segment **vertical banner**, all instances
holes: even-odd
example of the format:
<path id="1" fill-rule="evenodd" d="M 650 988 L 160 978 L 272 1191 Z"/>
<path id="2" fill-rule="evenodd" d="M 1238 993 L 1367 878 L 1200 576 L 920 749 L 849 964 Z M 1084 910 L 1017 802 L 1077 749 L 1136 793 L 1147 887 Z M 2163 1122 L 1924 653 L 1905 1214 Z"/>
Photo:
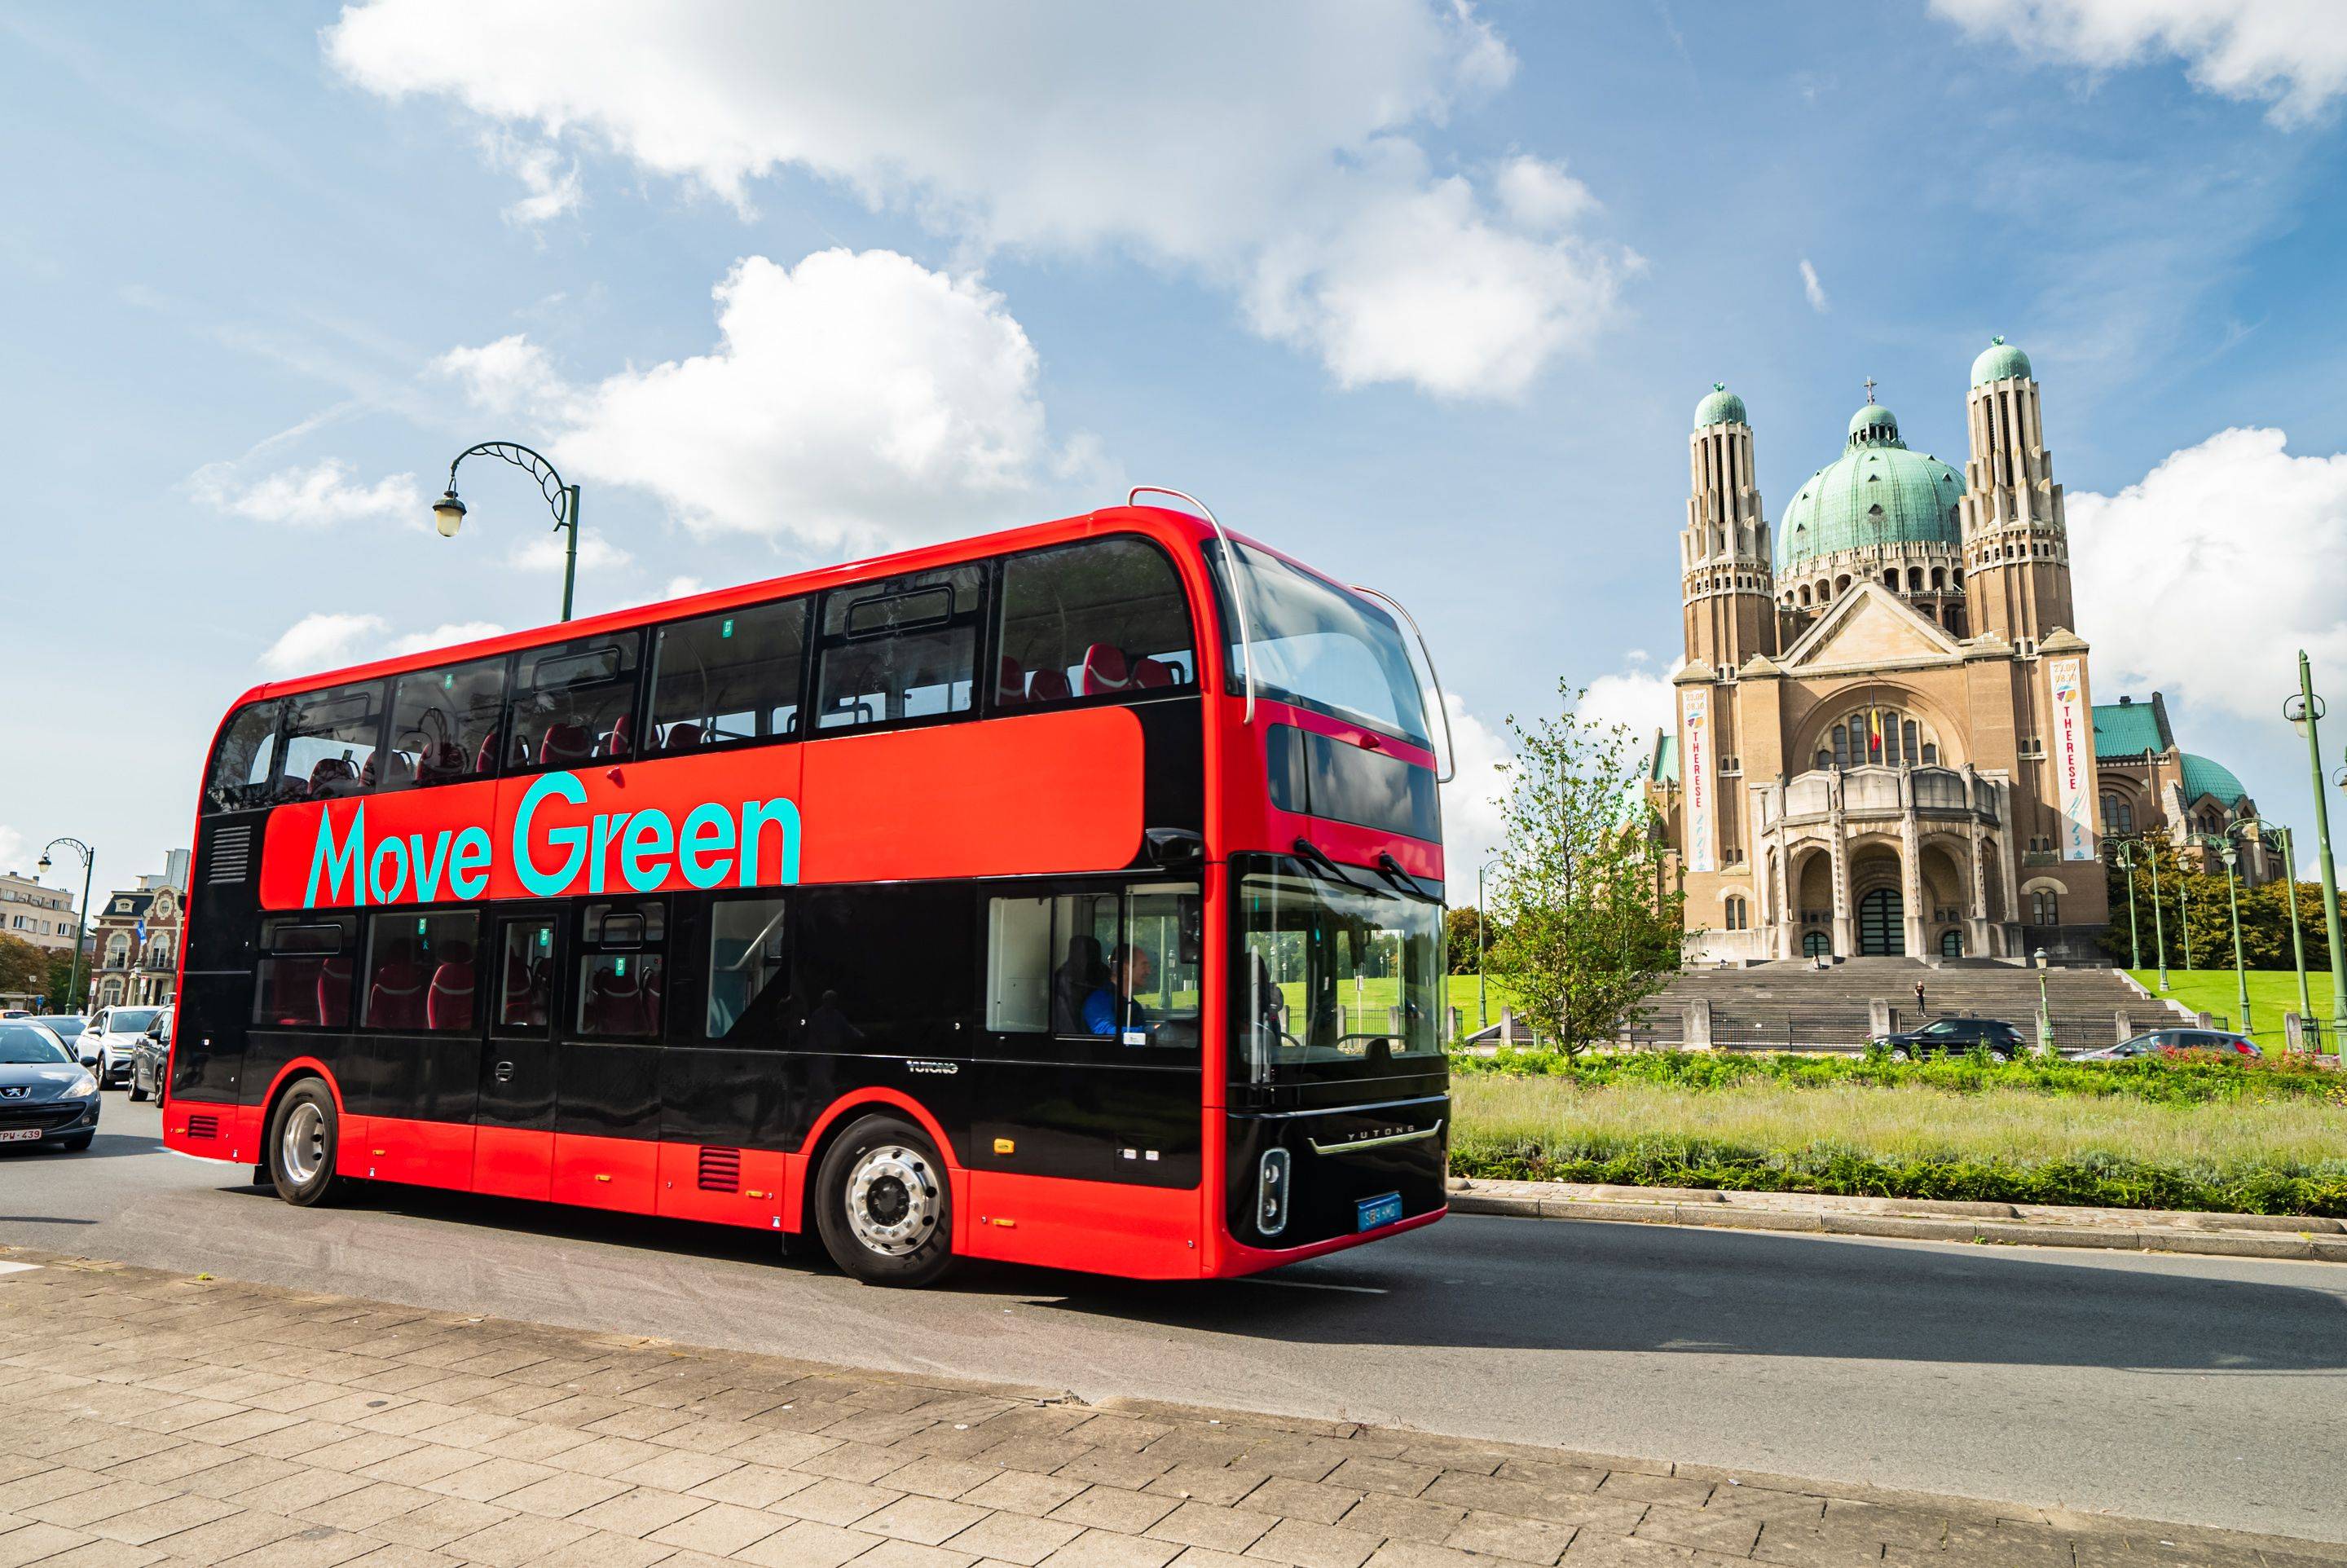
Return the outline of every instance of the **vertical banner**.
<path id="1" fill-rule="evenodd" d="M 2087 747 L 2091 744 L 2091 727 L 2082 698 L 2082 665 L 2075 658 L 2048 661 L 2055 721 L 2053 756 L 2057 793 L 2057 807 L 2063 818 L 2061 858 L 2066 861 L 2086 861 L 2096 859 L 2088 774 Z"/>
<path id="2" fill-rule="evenodd" d="M 1712 766 L 1710 727 L 1708 718 L 1709 689 L 1691 685 L 1682 692 L 1683 725 L 1682 770 L 1685 793 L 1685 831 L 1686 867 L 1689 872 L 1706 873 L 1717 870 L 1709 774 Z"/>

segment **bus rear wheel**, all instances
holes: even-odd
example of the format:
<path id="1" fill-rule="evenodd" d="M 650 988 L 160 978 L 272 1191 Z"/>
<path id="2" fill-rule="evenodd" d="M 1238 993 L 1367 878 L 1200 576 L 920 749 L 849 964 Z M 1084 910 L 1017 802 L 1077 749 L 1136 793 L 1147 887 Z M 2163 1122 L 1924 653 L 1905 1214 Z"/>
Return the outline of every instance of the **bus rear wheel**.
<path id="1" fill-rule="evenodd" d="M 271 1120 L 266 1152 L 268 1172 L 279 1197 L 291 1204 L 308 1207 L 323 1202 L 336 1184 L 335 1165 L 339 1137 L 339 1120 L 332 1095 L 318 1079 L 306 1079 L 292 1087 L 280 1101 Z"/>
<path id="2" fill-rule="evenodd" d="M 827 1251 L 843 1270 L 864 1284 L 917 1287 L 938 1280 L 951 1264 L 950 1187 L 943 1163 L 925 1132 L 900 1118 L 876 1114 L 852 1124 L 826 1151 L 818 1171 L 816 1226 Z"/>

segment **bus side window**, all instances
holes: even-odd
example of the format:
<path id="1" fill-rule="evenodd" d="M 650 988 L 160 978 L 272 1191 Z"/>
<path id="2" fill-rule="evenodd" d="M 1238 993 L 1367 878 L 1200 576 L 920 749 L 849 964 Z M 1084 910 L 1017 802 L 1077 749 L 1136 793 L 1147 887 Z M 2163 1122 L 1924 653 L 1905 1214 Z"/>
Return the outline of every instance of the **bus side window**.
<path id="1" fill-rule="evenodd" d="M 356 956 L 357 916 L 307 913 L 266 918 L 262 923 L 255 972 L 253 1023 L 262 1028 L 342 1029 L 350 1025 L 354 965 Z"/>
<path id="2" fill-rule="evenodd" d="M 632 731 L 641 635 L 631 631 L 577 641 L 521 654 L 506 725 L 497 739 L 511 767 L 568 767 L 600 759 L 624 760 L 639 754 Z"/>
<path id="3" fill-rule="evenodd" d="M 1120 1050 L 1153 1046 L 1195 1048 L 1200 1004 L 1202 903 L 1196 884 L 1094 891 L 1048 897 L 996 897 L 989 900 L 986 1029 L 996 1033 L 1046 1033 Z"/>
<path id="4" fill-rule="evenodd" d="M 651 733 L 646 736 L 646 753 L 672 753 L 740 742 L 795 737 L 809 603 L 804 599 L 723 612 L 660 629 L 655 645 Z"/>
<path id="5" fill-rule="evenodd" d="M 282 700 L 271 700 L 240 708 L 221 733 L 207 786 L 206 804 L 210 810 L 235 810 L 269 804 L 269 787 L 278 753 L 278 733 L 284 708 Z"/>
<path id="6" fill-rule="evenodd" d="M 384 729 L 384 689 L 380 682 L 365 682 L 291 698 L 283 749 L 284 759 L 275 801 L 337 798 L 360 794 L 370 786 Z"/>
<path id="7" fill-rule="evenodd" d="M 1188 605 L 1172 563 L 1161 550 L 1143 539 L 1123 536 L 1011 557 L 1003 570 L 1001 657 L 996 672 L 995 704 L 1009 709 L 1113 694 L 1130 700 L 1195 688 L 1196 666 Z"/>
<path id="8" fill-rule="evenodd" d="M 833 591 L 824 600 L 815 727 L 820 732 L 842 731 L 969 712 L 973 705 L 983 568 L 975 565 L 949 568 Z"/>
<path id="9" fill-rule="evenodd" d="M 497 658 L 405 674 L 395 679 L 390 745 L 375 773 L 375 787 L 384 790 L 461 781 L 469 777 L 495 775 L 500 762 L 497 737 L 506 691 L 507 660 Z"/>
<path id="10" fill-rule="evenodd" d="M 362 1022 L 365 1028 L 410 1032 L 469 1031 L 476 1019 L 477 917 L 470 910 L 416 914 L 391 911 L 376 913 L 371 919 Z"/>
<path id="11" fill-rule="evenodd" d="M 748 1047 L 771 1047 L 782 1040 L 790 1007 L 784 899 L 773 897 L 725 899 L 715 904 L 712 914 L 706 1038 Z"/>
<path id="12" fill-rule="evenodd" d="M 657 1040 L 661 1034 L 665 979 L 665 905 L 661 899 L 590 904 L 583 910 L 575 1022 L 578 1031 L 591 1037 Z"/>

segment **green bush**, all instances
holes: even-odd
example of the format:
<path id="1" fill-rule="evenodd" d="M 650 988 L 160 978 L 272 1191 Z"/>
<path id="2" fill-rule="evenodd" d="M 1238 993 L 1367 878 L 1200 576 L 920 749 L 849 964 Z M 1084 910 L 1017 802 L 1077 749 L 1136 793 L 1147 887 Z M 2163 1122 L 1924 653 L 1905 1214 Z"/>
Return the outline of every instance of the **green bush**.
<path id="1" fill-rule="evenodd" d="M 1548 1153 L 1534 1145 L 1502 1146 L 1467 1136 L 1451 1149 L 1452 1173 L 1468 1177 L 1990 1202 L 2347 1217 L 2347 1162 L 2325 1162 L 2311 1166 L 2279 1166 L 2250 1162 L 2209 1169 L 2189 1169 L 2092 1154 L 2034 1165 L 1949 1157 L 1886 1159 L 1834 1148 L 1765 1151 L 1664 1138 L 1624 1142 L 1589 1138 L 1572 1150 Z"/>

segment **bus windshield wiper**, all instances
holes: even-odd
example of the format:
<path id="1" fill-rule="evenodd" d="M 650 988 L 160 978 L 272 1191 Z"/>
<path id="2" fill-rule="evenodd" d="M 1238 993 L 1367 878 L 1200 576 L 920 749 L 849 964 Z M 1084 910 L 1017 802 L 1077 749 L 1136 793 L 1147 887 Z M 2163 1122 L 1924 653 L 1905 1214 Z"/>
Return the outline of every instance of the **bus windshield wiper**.
<path id="1" fill-rule="evenodd" d="M 1333 880 L 1357 891 L 1377 896 L 1385 896 L 1383 890 L 1374 886 L 1357 882 L 1335 861 L 1306 837 L 1298 836 L 1292 846 L 1295 856 L 1309 869 L 1327 879 Z"/>
<path id="2" fill-rule="evenodd" d="M 1376 869 L 1406 897 L 1440 906 L 1441 899 L 1427 893 L 1390 852 L 1380 852 Z"/>

